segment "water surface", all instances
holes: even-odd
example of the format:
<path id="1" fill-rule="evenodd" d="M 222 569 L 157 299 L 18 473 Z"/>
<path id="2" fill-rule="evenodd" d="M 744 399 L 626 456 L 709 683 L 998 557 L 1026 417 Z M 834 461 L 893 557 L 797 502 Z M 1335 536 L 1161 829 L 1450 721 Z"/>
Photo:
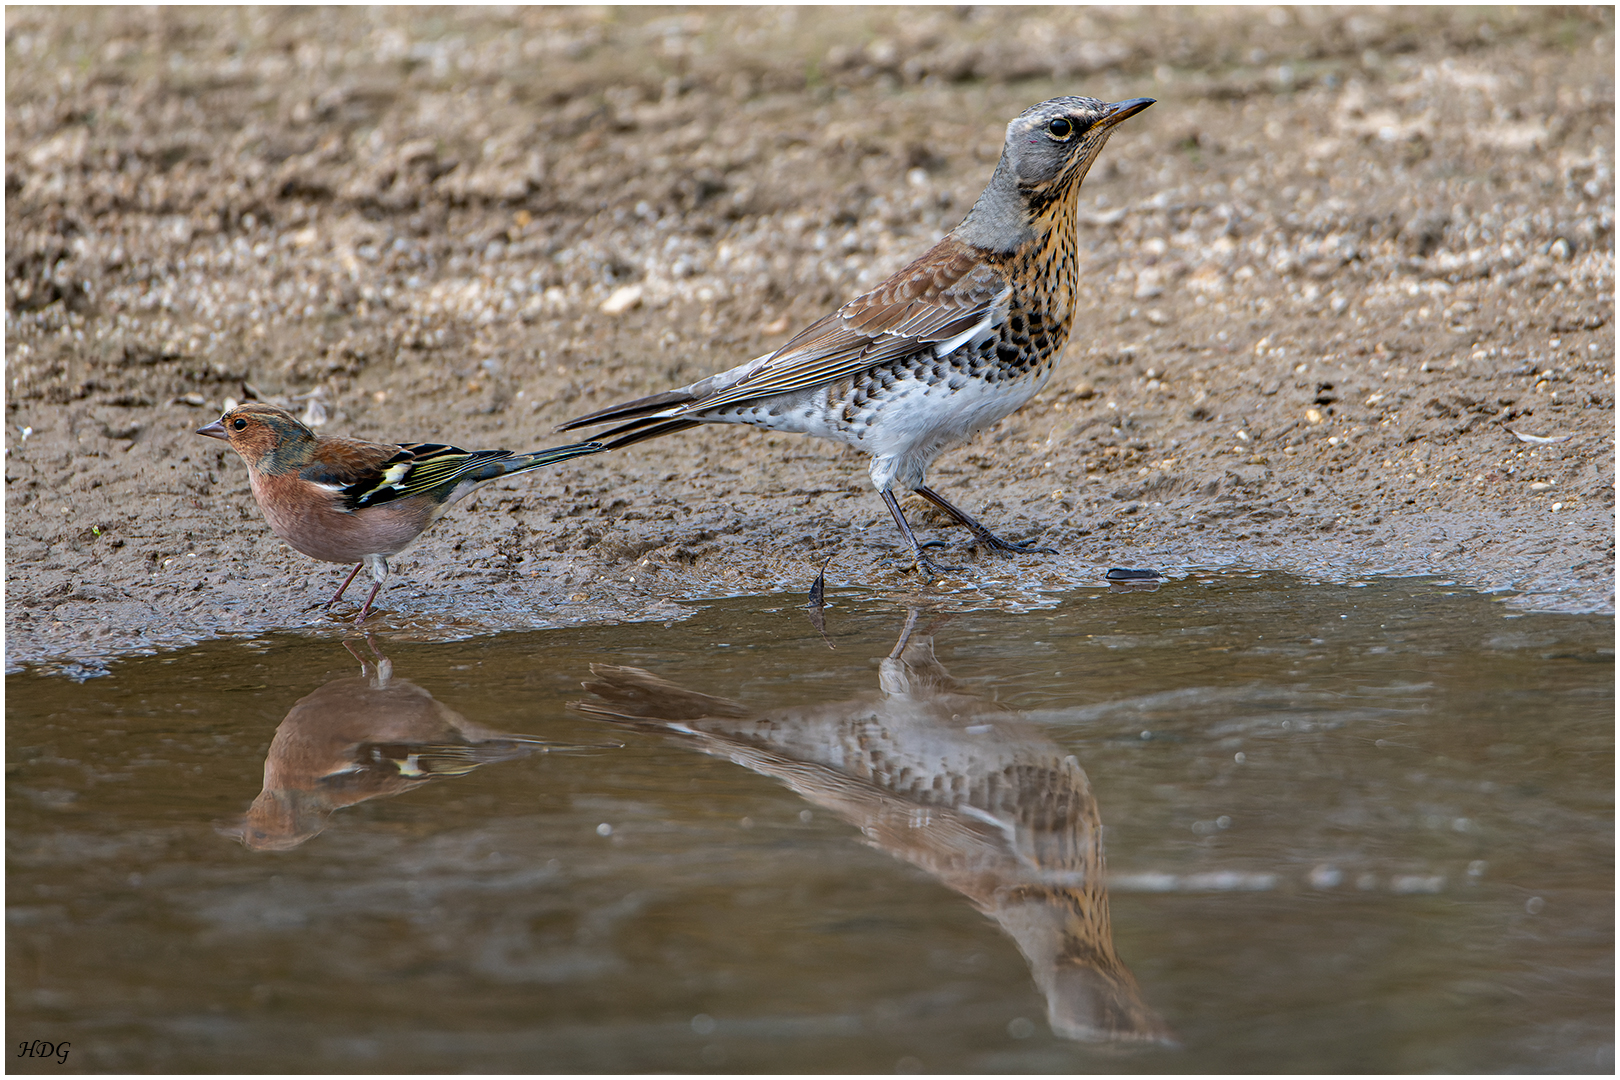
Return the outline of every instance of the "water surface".
<path id="1" fill-rule="evenodd" d="M 1613 1071 L 1613 619 L 1515 613 L 1476 593 L 1390 579 L 1355 588 L 1231 574 L 1172 581 L 1155 591 L 1081 590 L 1028 613 L 912 610 L 851 592 L 831 597 L 824 638 L 788 597 L 706 604 L 684 621 L 523 633 L 448 644 L 280 637 L 222 642 L 113 665 L 105 678 L 7 677 L 8 1038 L 72 1042 L 68 1062 L 12 1059 L 14 1070 L 550 1071 Z"/>

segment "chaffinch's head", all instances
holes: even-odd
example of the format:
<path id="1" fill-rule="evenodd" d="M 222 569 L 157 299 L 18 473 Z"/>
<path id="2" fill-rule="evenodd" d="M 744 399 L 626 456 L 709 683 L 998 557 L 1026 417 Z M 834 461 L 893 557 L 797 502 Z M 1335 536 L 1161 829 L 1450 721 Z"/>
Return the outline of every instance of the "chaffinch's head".
<path id="1" fill-rule="evenodd" d="M 275 406 L 257 402 L 247 402 L 230 409 L 218 420 L 199 429 L 197 434 L 227 441 L 249 465 L 263 472 L 275 473 L 287 468 L 296 468 L 307 460 L 315 445 L 318 436 L 288 412 Z"/>

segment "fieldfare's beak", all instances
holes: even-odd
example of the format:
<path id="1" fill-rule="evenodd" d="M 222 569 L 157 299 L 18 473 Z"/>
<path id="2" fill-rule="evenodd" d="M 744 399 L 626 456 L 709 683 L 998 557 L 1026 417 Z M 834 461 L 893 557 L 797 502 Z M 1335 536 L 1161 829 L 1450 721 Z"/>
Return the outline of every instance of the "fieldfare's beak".
<path id="1" fill-rule="evenodd" d="M 1135 98 L 1109 105 L 1101 118 L 1097 123 L 1098 127 L 1105 129 L 1109 128 L 1138 113 L 1155 103 L 1156 99 L 1144 98 Z"/>
<path id="2" fill-rule="evenodd" d="M 221 419 L 213 422 L 197 430 L 195 434 L 228 441 L 228 435 Z"/>

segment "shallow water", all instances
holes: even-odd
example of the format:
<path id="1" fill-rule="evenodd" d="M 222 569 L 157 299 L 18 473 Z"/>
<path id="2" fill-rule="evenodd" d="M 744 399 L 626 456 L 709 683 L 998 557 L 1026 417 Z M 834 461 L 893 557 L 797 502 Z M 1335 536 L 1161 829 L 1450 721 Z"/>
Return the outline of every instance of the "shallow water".
<path id="1" fill-rule="evenodd" d="M 1028 613 L 913 611 L 852 591 L 830 597 L 824 639 L 791 598 L 744 598 L 701 606 L 687 621 L 533 632 L 447 644 L 349 643 L 280 636 L 124 661 L 85 683 L 24 673 L 7 678 L 8 1038 L 72 1043 L 65 1069 L 151 1071 L 859 1070 L 1090 1071 L 1613 1071 L 1613 619 L 1516 613 L 1481 595 L 1414 580 L 1324 587 L 1277 575 L 1209 575 L 1134 591 L 1082 590 Z M 14 1071 L 62 1071 L 56 1059 L 12 1058 Z"/>

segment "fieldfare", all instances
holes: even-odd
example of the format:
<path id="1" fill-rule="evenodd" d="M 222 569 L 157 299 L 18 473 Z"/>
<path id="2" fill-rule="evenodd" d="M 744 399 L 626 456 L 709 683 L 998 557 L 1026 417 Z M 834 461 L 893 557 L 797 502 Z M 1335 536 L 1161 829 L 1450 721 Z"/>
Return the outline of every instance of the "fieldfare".
<path id="1" fill-rule="evenodd" d="M 952 677 L 936 657 L 931 635 L 913 633 L 918 613 L 912 610 L 899 641 L 878 667 L 879 692 L 837 702 L 806 702 L 765 711 L 696 691 L 639 668 L 593 664 L 584 687 L 597 697 L 570 706 L 593 718 L 667 737 L 678 745 L 728 760 L 783 783 L 808 801 L 855 825 L 874 848 L 919 867 L 968 899 L 1014 938 L 1048 1004 L 1049 1025 L 1059 1037 L 1091 1042 L 1175 1044 L 1173 1031 L 1144 1000 L 1137 982 L 1114 948 L 1100 814 L 1087 776 L 1076 757 L 1052 741 L 1041 725 L 975 693 Z"/>
<path id="2" fill-rule="evenodd" d="M 927 467 L 938 455 L 1023 406 L 1048 382 L 1071 332 L 1080 285 L 1077 266 L 1077 209 L 1080 184 L 1116 125 L 1154 103 L 1145 97 L 1111 104 L 1084 97 L 1059 97 L 1032 107 L 1009 123 L 1003 153 L 989 184 L 961 224 L 918 259 L 878 286 L 806 328 L 778 350 L 685 387 L 593 412 L 563 425 L 560 431 L 610 422 L 619 424 L 596 437 L 611 449 L 705 423 L 737 423 L 834 439 L 871 454 L 870 476 L 925 575 L 936 573 L 902 513 L 895 488 L 913 490 L 972 532 L 977 541 L 999 552 L 1051 552 L 1003 539 L 925 484 Z"/>

